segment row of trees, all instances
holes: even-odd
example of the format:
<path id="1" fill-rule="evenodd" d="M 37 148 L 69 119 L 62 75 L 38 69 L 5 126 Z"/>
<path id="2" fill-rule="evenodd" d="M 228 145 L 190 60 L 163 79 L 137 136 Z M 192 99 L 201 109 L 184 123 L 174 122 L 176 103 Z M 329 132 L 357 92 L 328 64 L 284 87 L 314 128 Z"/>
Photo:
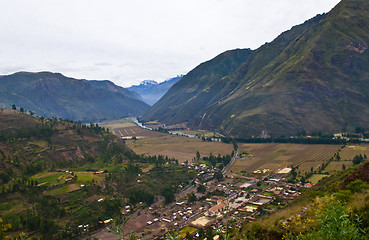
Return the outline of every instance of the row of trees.
<path id="1" fill-rule="evenodd" d="M 211 153 L 210 153 L 209 157 L 202 157 L 203 161 L 208 161 L 214 168 L 218 162 L 219 163 L 223 166 L 225 166 L 231 161 L 231 157 L 230 155 L 222 156 L 219 153 L 218 156 L 216 156 Z"/>
<path id="2" fill-rule="evenodd" d="M 30 128 L 12 129 L 6 130 L 2 130 L 0 133 L 0 142 L 13 142 L 18 140 L 19 139 L 29 139 L 33 137 L 37 139 L 47 140 L 49 143 L 50 139 L 50 138 L 53 133 L 53 131 L 51 127 L 45 124 L 36 124 L 35 127 Z"/>
<path id="3" fill-rule="evenodd" d="M 357 165 L 367 160 L 367 156 L 364 154 L 365 155 L 359 154 L 361 155 L 356 155 L 353 159 L 353 164 L 356 165 Z"/>
<path id="4" fill-rule="evenodd" d="M 332 137 L 316 137 L 312 138 L 302 137 L 292 137 L 294 138 L 289 137 L 269 138 L 223 138 L 225 137 L 221 138 L 222 142 L 227 143 L 237 142 L 240 143 L 285 143 L 306 144 L 345 144 L 348 142 L 344 139 L 332 139 Z"/>

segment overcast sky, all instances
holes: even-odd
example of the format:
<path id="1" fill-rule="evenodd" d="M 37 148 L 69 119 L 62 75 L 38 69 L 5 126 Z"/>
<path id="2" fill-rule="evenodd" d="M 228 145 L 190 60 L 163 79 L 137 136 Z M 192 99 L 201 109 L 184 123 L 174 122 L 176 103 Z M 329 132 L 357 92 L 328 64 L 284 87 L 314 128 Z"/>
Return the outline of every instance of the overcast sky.
<path id="1" fill-rule="evenodd" d="M 121 86 L 127 87 L 148 79 L 162 81 L 180 74 L 185 74 L 201 63 L 210 59 L 227 50 L 238 48 L 247 48 L 256 49 L 266 42 L 270 42 L 282 32 L 319 14 L 329 12 L 340 0 L 0 0 L 0 75 L 9 74 L 19 71 L 46 71 L 59 72 L 70 77 L 94 80 L 110 80 Z"/>

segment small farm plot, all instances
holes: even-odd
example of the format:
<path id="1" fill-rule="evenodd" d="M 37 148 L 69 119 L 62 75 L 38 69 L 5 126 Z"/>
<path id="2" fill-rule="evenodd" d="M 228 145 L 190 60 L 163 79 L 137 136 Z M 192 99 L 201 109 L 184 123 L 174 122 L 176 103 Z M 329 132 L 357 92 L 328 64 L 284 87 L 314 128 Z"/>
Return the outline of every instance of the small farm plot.
<path id="1" fill-rule="evenodd" d="M 183 162 L 187 161 L 191 162 L 196 155 L 196 152 L 199 151 L 201 157 L 210 155 L 211 152 L 214 155 L 230 155 L 233 150 L 233 145 L 220 142 L 205 142 L 200 139 L 195 138 L 191 138 L 167 134 L 161 137 L 150 138 L 135 140 L 131 140 L 127 141 L 128 146 L 134 151 L 138 154 L 145 154 L 153 156 L 156 155 L 162 155 L 179 160 L 179 162 Z"/>
<path id="2" fill-rule="evenodd" d="M 92 181 L 99 182 L 103 179 L 103 175 L 96 175 L 92 172 L 75 172 L 77 179 L 72 180 L 72 176 L 68 173 L 64 172 L 49 172 L 45 173 L 35 174 L 31 179 L 37 180 L 38 184 L 50 187 L 50 186 L 55 187 L 46 193 L 49 195 L 58 195 L 77 190 L 84 186 L 92 183 Z"/>
<path id="3" fill-rule="evenodd" d="M 119 137 L 124 138 L 130 139 L 130 138 L 134 137 L 138 139 L 144 138 L 159 137 L 165 135 L 164 133 L 157 132 L 144 129 L 139 127 L 135 124 L 133 122 L 132 123 L 130 118 L 125 118 L 123 119 L 103 122 L 98 125 L 108 128 L 114 134 Z"/>
<path id="4" fill-rule="evenodd" d="M 316 184 L 322 179 L 329 176 L 330 175 L 318 174 L 314 174 L 307 180 L 309 181 L 313 184 Z"/>
<path id="5" fill-rule="evenodd" d="M 235 173 L 243 171 L 248 172 L 258 170 L 269 169 L 274 172 L 278 169 L 290 166 L 299 166 L 299 171 L 302 173 L 311 171 L 312 166 L 315 169 L 321 165 L 321 163 L 326 162 L 341 148 L 341 145 L 315 145 L 293 144 L 280 144 L 273 143 L 269 144 L 239 144 L 239 151 L 242 153 L 247 153 L 248 157 L 237 159 L 229 170 Z"/>
<path id="6" fill-rule="evenodd" d="M 351 161 L 331 161 L 328 165 L 324 170 L 324 172 L 328 172 L 331 173 L 336 171 L 340 171 L 353 165 L 353 162 Z"/>
<path id="7" fill-rule="evenodd" d="M 40 173 L 33 176 L 32 179 L 36 180 L 37 181 L 39 185 L 51 186 L 64 184 L 67 181 L 65 180 L 72 177 L 69 173 L 61 172 L 48 172 L 46 173 Z"/>
<path id="8" fill-rule="evenodd" d="M 340 155 L 341 159 L 344 160 L 351 160 L 356 156 L 361 154 L 363 155 L 367 155 L 369 158 L 369 145 L 347 145 L 341 150 Z"/>
<path id="9" fill-rule="evenodd" d="M 113 130 L 119 128 L 126 127 L 130 127 L 135 126 L 135 124 L 131 122 L 130 118 L 124 118 L 124 119 L 108 121 L 103 122 L 99 124 L 99 125 L 103 127 L 108 128 L 111 130 Z"/>
<path id="10" fill-rule="evenodd" d="M 114 129 L 114 134 L 119 137 L 129 139 L 134 137 L 134 138 L 138 139 L 149 138 L 160 137 L 166 135 L 168 135 L 167 134 L 159 132 L 147 130 L 134 125 L 134 126 L 127 127 L 123 127 Z"/>

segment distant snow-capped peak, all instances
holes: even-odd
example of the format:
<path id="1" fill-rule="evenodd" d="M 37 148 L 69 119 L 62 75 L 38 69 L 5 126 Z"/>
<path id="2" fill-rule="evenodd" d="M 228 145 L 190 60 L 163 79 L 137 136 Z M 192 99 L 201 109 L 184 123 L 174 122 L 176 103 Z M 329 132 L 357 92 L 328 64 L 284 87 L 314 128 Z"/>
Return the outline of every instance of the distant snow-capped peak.
<path id="1" fill-rule="evenodd" d="M 153 80 L 146 80 L 142 81 L 140 85 L 146 85 L 144 86 L 153 85 L 158 85 L 158 82 L 157 82 Z"/>

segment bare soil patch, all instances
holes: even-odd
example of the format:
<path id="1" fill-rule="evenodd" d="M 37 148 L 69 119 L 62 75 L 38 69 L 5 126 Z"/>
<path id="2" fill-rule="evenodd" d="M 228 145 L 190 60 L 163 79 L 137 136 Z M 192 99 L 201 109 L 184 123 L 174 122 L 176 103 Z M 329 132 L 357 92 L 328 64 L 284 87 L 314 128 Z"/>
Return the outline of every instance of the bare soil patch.
<path id="1" fill-rule="evenodd" d="M 68 192 L 70 192 L 80 189 L 80 187 L 75 184 L 72 184 L 68 186 Z"/>
<path id="2" fill-rule="evenodd" d="M 215 155 L 224 155 L 231 154 L 233 150 L 233 145 L 219 142 L 204 142 L 200 139 L 165 134 L 165 135 L 160 137 L 143 139 L 137 140 L 131 140 L 127 141 L 127 145 L 134 151 L 138 154 L 157 155 L 162 155 L 175 158 L 182 162 L 187 161 L 185 160 L 191 161 L 196 155 L 197 150 L 203 156 L 207 156 L 211 153 Z"/>

